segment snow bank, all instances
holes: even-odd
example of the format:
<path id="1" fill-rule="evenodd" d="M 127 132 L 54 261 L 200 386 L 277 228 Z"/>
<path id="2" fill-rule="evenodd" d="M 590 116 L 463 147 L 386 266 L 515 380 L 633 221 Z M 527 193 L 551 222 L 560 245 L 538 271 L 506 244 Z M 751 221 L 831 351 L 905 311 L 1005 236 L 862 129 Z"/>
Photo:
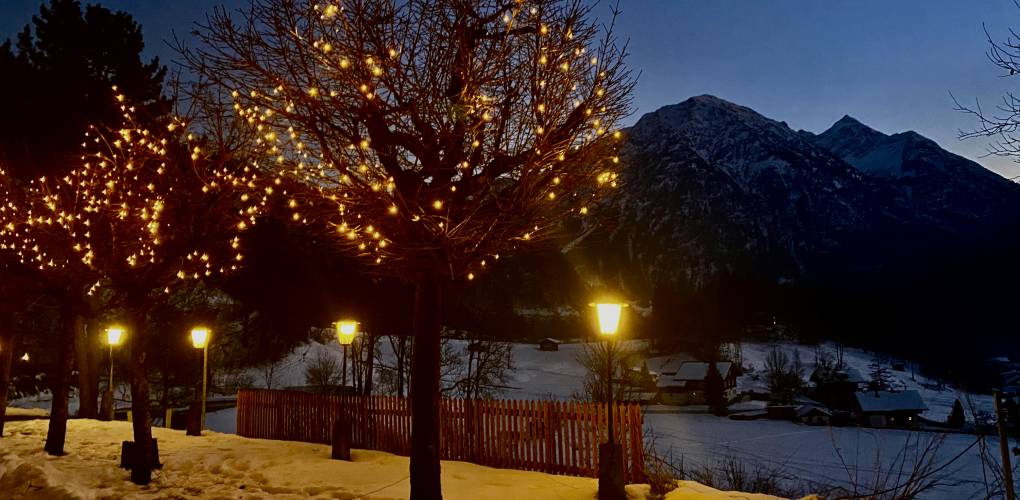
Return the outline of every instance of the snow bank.
<path id="1" fill-rule="evenodd" d="M 47 422 L 41 420 L 10 423 L 0 443 L 0 499 L 86 499 L 109 498 L 143 499 L 170 498 L 264 498 L 409 499 L 408 458 L 380 452 L 353 450 L 353 462 L 329 460 L 329 446 L 243 438 L 211 432 L 202 437 L 187 437 L 180 431 L 154 428 L 164 467 L 155 473 L 153 483 L 143 488 L 128 482 L 128 472 L 118 469 L 120 442 L 131 437 L 131 427 L 127 422 L 69 421 L 66 450 L 69 454 L 60 458 L 48 457 L 43 451 Z M 442 463 L 444 499 L 482 500 L 539 499 L 590 500 L 596 497 L 597 481 L 592 479 L 492 468 L 461 462 Z M 674 500 L 774 499 L 768 496 L 721 492 L 686 481 L 666 498 Z M 630 485 L 627 492 L 632 500 L 645 499 L 648 489 L 647 485 Z"/>
<path id="2" fill-rule="evenodd" d="M 6 417 L 27 418 L 44 418 L 49 416 L 49 411 L 44 408 L 32 408 L 6 407 Z"/>

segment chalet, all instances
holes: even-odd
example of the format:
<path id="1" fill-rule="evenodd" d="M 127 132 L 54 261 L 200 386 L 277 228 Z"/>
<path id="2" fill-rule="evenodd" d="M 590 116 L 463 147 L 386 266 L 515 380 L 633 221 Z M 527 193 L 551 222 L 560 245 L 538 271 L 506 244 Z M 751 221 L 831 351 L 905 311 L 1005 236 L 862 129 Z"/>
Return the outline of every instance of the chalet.
<path id="1" fill-rule="evenodd" d="M 829 425 L 832 415 L 832 413 L 827 409 L 812 405 L 802 405 L 796 409 L 795 415 L 797 420 L 808 425 Z"/>
<path id="2" fill-rule="evenodd" d="M 658 393 L 658 400 L 664 404 L 684 405 L 689 404 L 704 404 L 705 400 L 704 392 L 705 388 L 705 381 L 710 364 L 706 362 L 689 361 L 679 364 L 675 372 L 669 373 L 670 367 L 664 366 L 661 370 L 656 386 Z M 723 380 L 724 397 L 728 400 L 735 396 L 737 371 L 731 362 L 717 362 L 715 365 Z"/>
<path id="3" fill-rule="evenodd" d="M 855 394 L 861 390 L 868 381 L 858 371 L 849 367 L 842 369 L 819 368 L 814 370 L 810 376 L 810 380 L 814 386 L 811 395 L 812 399 L 820 402 L 828 407 L 843 410 L 856 410 L 856 403 Z"/>
<path id="4" fill-rule="evenodd" d="M 919 414 L 928 409 L 918 392 L 914 390 L 906 390 L 901 392 L 875 391 L 859 392 L 855 394 L 857 406 L 856 411 L 859 421 L 864 424 L 873 427 L 912 427 L 917 421 Z"/>
<path id="5" fill-rule="evenodd" d="M 539 351 L 558 351 L 561 341 L 551 338 L 546 338 L 539 341 Z"/>

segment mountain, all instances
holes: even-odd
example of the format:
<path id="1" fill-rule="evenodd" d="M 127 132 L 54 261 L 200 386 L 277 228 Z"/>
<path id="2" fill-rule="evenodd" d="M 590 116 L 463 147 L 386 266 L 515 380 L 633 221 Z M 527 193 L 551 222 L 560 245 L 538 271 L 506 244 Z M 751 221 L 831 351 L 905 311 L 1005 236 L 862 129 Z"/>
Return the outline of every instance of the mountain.
<path id="1" fill-rule="evenodd" d="M 829 129 L 814 138 L 814 142 L 839 157 L 865 174 L 881 180 L 911 207 L 928 216 L 930 222 L 952 230 L 954 226 L 998 218 L 1015 206 L 1017 195 L 1017 185 L 986 169 L 977 163 L 944 150 L 935 142 L 912 131 L 888 135 L 877 131 L 848 116 L 844 116 Z"/>
<path id="2" fill-rule="evenodd" d="M 846 115 L 821 135 L 796 131 L 749 108 L 704 94 L 644 115 L 629 131 L 621 156 L 628 165 L 623 177 L 627 187 L 619 197 L 620 222 L 612 237 L 626 260 L 635 264 L 627 271 L 642 278 L 646 286 L 665 279 L 698 284 L 723 274 L 748 271 L 780 282 L 833 271 L 887 269 L 898 259 L 915 259 L 920 248 L 963 237 L 976 238 L 994 234 L 1004 221 L 1013 221 L 1020 212 L 1020 187 L 973 162 L 940 148 L 936 143 L 912 131 L 887 136 Z"/>

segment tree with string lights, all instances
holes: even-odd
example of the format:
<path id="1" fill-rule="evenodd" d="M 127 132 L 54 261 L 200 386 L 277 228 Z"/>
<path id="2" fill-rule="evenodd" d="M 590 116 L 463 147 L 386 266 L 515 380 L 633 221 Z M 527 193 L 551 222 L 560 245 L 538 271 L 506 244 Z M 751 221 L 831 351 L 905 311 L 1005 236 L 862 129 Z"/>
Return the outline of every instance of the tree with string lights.
<path id="1" fill-rule="evenodd" d="M 74 237 L 62 231 L 51 231 L 52 218 L 42 215 L 46 210 L 32 204 L 38 193 L 33 188 L 34 183 L 25 186 L 0 169 L 0 190 L 4 201 L 0 209 L 0 252 L 3 256 L 6 281 L 13 283 L 32 283 L 42 293 L 52 298 L 57 304 L 59 323 L 56 361 L 50 374 L 52 399 L 45 451 L 52 455 L 63 455 L 67 421 L 69 414 L 69 396 L 70 378 L 73 370 L 75 333 L 82 329 L 88 309 L 86 298 L 94 288 L 100 276 L 98 271 L 79 258 L 74 248 Z M 13 323 L 10 317 L 4 319 L 10 326 L 7 355 L 13 347 Z M 27 290 L 20 290 L 23 297 Z"/>
<path id="2" fill-rule="evenodd" d="M 39 178 L 28 186 L 25 205 L 9 230 L 26 261 L 57 270 L 74 266 L 96 271 L 99 278 L 92 287 L 109 287 L 125 315 L 123 322 L 129 333 L 131 368 L 131 392 L 135 449 L 132 460 L 132 480 L 143 485 L 151 480 L 152 453 L 146 356 L 150 334 L 146 329 L 147 314 L 170 294 L 170 287 L 193 280 L 203 280 L 236 270 L 244 257 L 240 250 L 240 232 L 256 222 L 266 200 L 253 200 L 237 191 L 240 186 L 246 190 L 259 179 L 247 166 L 240 165 L 225 144 L 186 132 L 188 123 L 178 118 L 156 119 L 150 123 L 165 123 L 159 131 L 144 126 L 122 94 L 117 96 L 124 123 L 118 131 L 94 127 L 87 133 L 80 165 L 62 178 Z"/>
<path id="3" fill-rule="evenodd" d="M 633 78 L 624 64 L 625 51 L 613 34 L 613 24 L 599 24 L 587 2 L 558 0 L 360 0 L 354 1 L 254 0 L 249 8 L 238 13 L 216 10 L 197 31 L 201 46 L 180 51 L 196 71 L 234 94 L 234 112 L 259 134 L 257 145 L 263 157 L 255 167 L 272 178 L 295 220 L 326 231 L 342 249 L 364 258 L 373 272 L 412 281 L 416 288 L 413 318 L 411 489 L 412 499 L 440 498 L 439 437 L 440 296 L 443 286 L 471 281 L 502 256 L 553 241 L 570 218 L 586 219 L 602 195 L 616 187 L 618 131 L 613 128 L 629 112 Z"/>

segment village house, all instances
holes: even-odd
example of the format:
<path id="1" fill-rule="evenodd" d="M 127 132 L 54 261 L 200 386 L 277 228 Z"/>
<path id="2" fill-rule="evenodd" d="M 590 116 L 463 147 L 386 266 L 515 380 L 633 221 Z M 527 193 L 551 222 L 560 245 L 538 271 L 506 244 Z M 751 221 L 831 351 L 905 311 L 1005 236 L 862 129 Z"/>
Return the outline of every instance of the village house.
<path id="1" fill-rule="evenodd" d="M 656 384 L 659 402 L 663 404 L 681 405 L 705 403 L 705 381 L 710 363 L 695 361 L 688 361 L 680 364 L 674 373 L 667 373 L 668 367 L 664 367 Z M 731 362 L 717 362 L 715 365 L 723 380 L 724 399 L 729 400 L 735 397 L 736 387 L 737 371 Z"/>
<path id="2" fill-rule="evenodd" d="M 796 409 L 796 419 L 801 422 L 808 425 L 820 425 L 825 426 L 830 425 L 832 414 L 829 410 L 815 405 L 802 405 Z"/>
<path id="3" fill-rule="evenodd" d="M 846 367 L 842 369 L 818 368 L 811 373 L 809 380 L 814 387 L 810 394 L 813 399 L 822 403 L 827 407 L 842 410 L 856 410 L 856 401 L 855 394 L 861 390 L 868 380 L 862 376 L 856 369 Z"/>
<path id="4" fill-rule="evenodd" d="M 873 391 L 859 392 L 855 394 L 857 405 L 856 412 L 859 420 L 862 424 L 874 427 L 911 427 L 915 425 L 920 414 L 928 409 L 918 392 L 914 390 L 907 390 L 898 392 L 882 391 Z"/>
<path id="5" fill-rule="evenodd" d="M 551 338 L 546 338 L 539 341 L 539 351 L 558 351 L 561 341 Z"/>

